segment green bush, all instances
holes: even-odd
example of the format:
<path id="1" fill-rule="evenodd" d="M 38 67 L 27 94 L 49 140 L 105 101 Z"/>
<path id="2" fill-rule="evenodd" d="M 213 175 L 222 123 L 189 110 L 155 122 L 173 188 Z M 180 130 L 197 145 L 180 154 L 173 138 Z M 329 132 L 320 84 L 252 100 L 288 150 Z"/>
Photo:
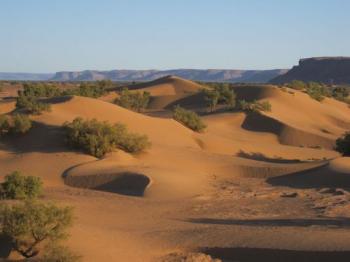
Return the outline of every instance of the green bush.
<path id="1" fill-rule="evenodd" d="M 1 136 L 8 133 L 8 132 L 10 128 L 10 124 L 9 117 L 6 115 L 0 115 L 0 136 Z"/>
<path id="2" fill-rule="evenodd" d="M 205 89 L 204 91 L 205 99 L 209 108 L 210 112 L 213 112 L 215 110 L 220 98 L 220 94 L 217 90 L 213 89 Z"/>
<path id="3" fill-rule="evenodd" d="M 22 175 L 20 172 L 16 171 L 6 176 L 5 177 L 5 181 L 0 187 L 1 197 L 7 199 L 21 199 L 36 198 L 41 194 L 42 190 L 42 182 L 39 177 L 27 176 Z"/>
<path id="4" fill-rule="evenodd" d="M 313 82 L 309 82 L 307 85 L 306 89 L 306 93 L 313 99 L 318 100 L 316 101 L 321 101 L 327 96 L 329 96 L 329 93 L 326 87 L 323 85 L 319 83 Z"/>
<path id="5" fill-rule="evenodd" d="M 32 125 L 31 121 L 27 115 L 20 114 L 16 114 L 12 116 L 2 115 L 0 117 L 0 135 L 11 134 L 23 134 L 27 132 L 31 129 Z"/>
<path id="6" fill-rule="evenodd" d="M 345 156 L 350 156 L 350 132 L 346 132 L 344 135 L 336 140 L 336 145 L 335 150 L 339 152 Z"/>
<path id="7" fill-rule="evenodd" d="M 147 108 L 150 100 L 150 93 L 145 91 L 141 93 L 142 92 L 135 91 L 131 92 L 126 88 L 124 88 L 121 92 L 119 97 L 115 100 L 115 104 L 116 104 L 125 108 L 138 112 L 140 112 Z"/>
<path id="8" fill-rule="evenodd" d="M 272 108 L 272 107 L 269 101 L 258 101 L 254 100 L 253 102 L 248 102 L 244 100 L 240 100 L 238 103 L 238 108 L 241 110 L 248 112 L 258 112 L 256 113 L 263 112 L 270 112 Z"/>
<path id="9" fill-rule="evenodd" d="M 132 153 L 136 153 L 144 150 L 150 146 L 147 136 L 129 133 L 125 125 L 119 124 L 119 123 L 112 125 L 107 122 L 100 122 L 95 119 L 85 121 L 81 118 L 75 118 L 72 122 L 63 124 L 65 129 L 67 141 L 70 146 L 81 149 L 90 154 L 96 157 L 101 157 L 117 148 Z"/>
<path id="10" fill-rule="evenodd" d="M 210 110 L 210 112 L 213 112 L 216 108 L 217 104 L 222 104 L 226 105 L 231 111 L 236 105 L 236 95 L 234 91 L 228 83 L 212 83 L 207 85 L 211 86 L 210 87 L 210 89 L 205 89 L 204 92 L 204 96 Z"/>
<path id="11" fill-rule="evenodd" d="M 29 258 L 37 256 L 40 252 L 40 248 L 43 244 L 52 245 L 58 241 L 64 239 L 67 235 L 66 231 L 72 224 L 73 217 L 71 208 L 67 207 L 59 207 L 53 204 L 47 204 L 29 201 L 11 205 L 7 204 L 3 204 L 0 209 L 0 232 L 12 242 L 12 249 L 16 251 L 25 258 Z"/>
<path id="12" fill-rule="evenodd" d="M 292 81 L 288 84 L 288 88 L 289 87 L 293 89 L 299 90 L 303 90 L 306 89 L 307 85 L 305 82 L 298 80 L 294 80 Z"/>
<path id="13" fill-rule="evenodd" d="M 23 86 L 23 91 L 19 91 L 19 95 L 23 95 L 27 97 L 45 98 L 56 97 L 54 96 L 59 96 L 61 95 L 61 91 L 60 90 L 57 86 L 53 84 L 39 83 L 24 83 Z"/>
<path id="14" fill-rule="evenodd" d="M 338 100 L 347 102 L 349 95 L 349 89 L 345 87 L 337 87 L 332 90 L 332 97 Z"/>
<path id="15" fill-rule="evenodd" d="M 88 97 L 96 98 L 100 97 L 105 94 L 106 94 L 107 90 L 106 90 L 110 85 L 109 83 L 105 82 L 98 82 L 96 83 L 81 83 L 79 87 L 77 88 L 73 88 L 66 90 L 61 93 L 61 95 L 72 95 Z"/>
<path id="16" fill-rule="evenodd" d="M 17 97 L 16 108 L 25 110 L 29 113 L 38 115 L 42 113 L 44 111 L 49 111 L 52 109 L 51 108 L 50 104 L 46 103 L 39 102 L 36 97 L 32 96 L 27 96 L 23 94 L 21 94 Z"/>
<path id="17" fill-rule="evenodd" d="M 32 123 L 28 116 L 21 114 L 14 114 L 12 118 L 12 124 L 10 128 L 9 132 L 13 134 L 23 134 L 27 132 L 31 129 L 32 125 Z"/>
<path id="18" fill-rule="evenodd" d="M 176 106 L 174 110 L 173 115 L 174 120 L 178 121 L 179 122 L 191 129 L 198 132 L 202 132 L 206 127 L 206 126 L 202 121 L 200 117 L 194 112 L 189 110 L 187 110 L 179 106 Z"/>

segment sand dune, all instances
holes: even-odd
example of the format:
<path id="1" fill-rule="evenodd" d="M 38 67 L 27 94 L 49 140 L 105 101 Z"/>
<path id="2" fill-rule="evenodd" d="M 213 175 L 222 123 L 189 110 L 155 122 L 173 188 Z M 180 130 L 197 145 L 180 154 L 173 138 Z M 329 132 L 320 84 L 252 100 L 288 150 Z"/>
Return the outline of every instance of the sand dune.
<path id="1" fill-rule="evenodd" d="M 301 172 L 290 174 L 284 176 L 268 179 L 268 182 L 274 185 L 282 185 L 291 187 L 304 188 L 324 188 L 328 187 L 349 188 L 350 186 L 350 158 L 338 158 L 316 168 L 309 170 Z"/>
<path id="2" fill-rule="evenodd" d="M 204 133 L 196 133 L 170 118 L 159 118 L 133 112 L 108 102 L 117 95 L 112 93 L 100 99 L 80 97 L 67 97 L 49 100 L 52 105 L 51 111 L 38 116 L 30 116 L 35 124 L 28 134 L 18 137 L 5 137 L 1 139 L 0 148 L 1 177 L 14 170 L 20 170 L 30 175 L 40 176 L 45 182 L 45 198 L 75 205 L 78 219 L 69 242 L 73 249 L 83 253 L 85 261 L 150 261 L 155 257 L 187 248 L 194 250 L 200 245 L 222 246 L 223 242 L 238 244 L 245 243 L 244 237 L 251 239 L 256 231 L 250 231 L 243 225 L 222 224 L 219 238 L 217 229 L 208 224 L 202 227 L 193 223 L 186 222 L 190 216 L 207 216 L 224 214 L 223 220 L 236 216 L 246 217 L 250 215 L 274 217 L 284 215 L 289 216 L 293 210 L 305 212 L 304 202 L 293 203 L 293 199 L 280 200 L 281 190 L 315 190 L 324 187 L 350 187 L 350 158 L 342 158 L 332 149 L 335 139 L 350 127 L 350 110 L 345 104 L 328 98 L 321 102 L 316 102 L 300 91 L 284 92 L 273 86 L 236 87 L 237 98 L 267 100 L 272 104 L 272 111 L 260 114 L 247 114 L 240 112 L 215 113 L 203 116 L 203 120 L 208 126 Z M 145 152 L 134 155 L 118 150 L 100 159 L 69 149 L 66 145 L 61 127 L 64 122 L 72 120 L 77 117 L 125 124 L 130 131 L 148 135 L 153 146 Z M 153 109 L 165 109 L 181 101 L 190 107 L 203 109 L 202 99 L 196 92 L 202 88 L 199 84 L 174 77 L 167 77 L 148 83 L 136 85 L 132 89 L 148 91 L 152 94 Z M 284 248 L 288 243 L 300 247 L 300 242 L 292 238 L 286 242 L 276 238 L 276 228 L 271 231 L 260 232 L 259 242 L 248 241 L 253 247 Z M 14 103 L 0 103 L 0 112 L 7 113 L 14 109 Z M 263 210 L 248 201 L 262 201 L 266 198 L 266 202 L 260 202 Z M 275 209 L 284 200 L 285 209 Z M 289 235 L 298 235 L 298 228 Z M 334 233 L 331 241 L 340 236 Z M 240 235 L 241 226 L 245 234 Z M 308 211 L 311 217 L 314 211 Z M 200 221 L 215 221 L 209 219 Z"/>
<path id="3" fill-rule="evenodd" d="M 155 110 L 165 109 L 175 102 L 186 97 L 190 96 L 203 88 L 203 86 L 191 81 L 187 80 L 174 76 L 168 76 L 156 80 L 144 83 L 134 85 L 129 87 L 131 90 L 146 91 L 150 93 L 152 97 L 150 103 L 149 108 Z"/>

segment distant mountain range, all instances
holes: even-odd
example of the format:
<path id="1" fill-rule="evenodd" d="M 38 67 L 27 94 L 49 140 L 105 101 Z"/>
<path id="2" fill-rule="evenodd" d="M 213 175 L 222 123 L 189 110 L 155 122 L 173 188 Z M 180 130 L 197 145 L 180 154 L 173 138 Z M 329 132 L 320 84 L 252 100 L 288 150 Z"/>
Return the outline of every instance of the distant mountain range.
<path id="1" fill-rule="evenodd" d="M 285 69 L 265 70 L 239 70 L 201 69 L 186 69 L 164 70 L 118 70 L 104 71 L 90 70 L 71 72 L 58 72 L 54 74 L 13 73 L 0 73 L 0 80 L 27 80 L 38 81 L 42 80 L 59 81 L 93 81 L 107 79 L 114 81 L 151 81 L 169 75 L 173 75 L 190 80 L 214 82 L 228 82 L 235 83 L 239 82 L 250 83 L 270 83 L 277 84 L 286 83 L 295 80 L 323 82 L 329 84 L 350 84 L 350 57 L 315 57 L 309 58 L 301 59 L 298 65 L 289 70 Z"/>
<path id="2" fill-rule="evenodd" d="M 0 80 L 16 80 L 18 81 L 22 80 L 33 81 L 42 81 L 47 80 L 53 77 L 55 75 L 51 73 L 14 73 L 0 72 Z"/>
<path id="3" fill-rule="evenodd" d="M 57 72 L 50 80 L 57 81 L 90 81 L 108 79 L 115 81 L 148 81 L 160 78 L 168 75 L 172 75 L 191 80 L 202 81 L 214 81 L 237 82 L 260 82 L 264 83 L 269 81 L 279 75 L 284 73 L 288 70 L 283 70 L 279 69 L 275 70 L 210 70 L 188 69 L 178 69 L 174 70 L 123 70 L 97 71 L 89 70 L 78 72 Z"/>
<path id="4" fill-rule="evenodd" d="M 316 57 L 312 58 L 308 58 L 299 60 L 299 65 L 295 66 L 290 70 L 286 74 L 280 75 L 270 81 L 272 83 L 278 83 L 276 84 L 286 83 L 295 80 L 299 80 L 307 82 L 311 81 L 320 82 L 328 84 L 350 84 L 350 57 Z"/>

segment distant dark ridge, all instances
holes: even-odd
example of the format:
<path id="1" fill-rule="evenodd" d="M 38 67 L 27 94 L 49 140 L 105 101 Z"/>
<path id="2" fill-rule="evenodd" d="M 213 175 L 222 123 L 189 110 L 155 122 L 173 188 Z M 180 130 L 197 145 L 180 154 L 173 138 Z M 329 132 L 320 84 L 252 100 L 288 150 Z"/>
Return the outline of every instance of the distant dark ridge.
<path id="1" fill-rule="evenodd" d="M 278 76 L 270 81 L 272 83 L 278 84 L 290 82 L 294 80 L 299 80 L 307 82 L 312 81 L 320 82 L 328 84 L 350 84 L 350 57 L 316 57 L 312 58 L 308 58 L 299 60 L 299 65 L 294 67 L 286 73 Z"/>
<path id="2" fill-rule="evenodd" d="M 54 76 L 54 74 L 50 73 L 16 73 L 0 72 L 0 80 L 14 80 L 19 81 L 23 80 L 32 81 L 44 81 L 48 80 Z"/>
<path id="3" fill-rule="evenodd" d="M 89 70 L 77 72 L 58 72 L 49 80 L 56 81 L 91 81 L 107 79 L 114 81 L 151 81 L 168 75 L 172 75 L 187 79 L 196 81 L 219 82 L 235 82 L 258 83 L 266 83 L 277 76 L 286 72 L 287 70 L 282 69 L 268 70 L 230 70 L 210 69 L 206 70 L 196 69 L 176 69 L 174 70 L 119 70 L 103 71 Z"/>

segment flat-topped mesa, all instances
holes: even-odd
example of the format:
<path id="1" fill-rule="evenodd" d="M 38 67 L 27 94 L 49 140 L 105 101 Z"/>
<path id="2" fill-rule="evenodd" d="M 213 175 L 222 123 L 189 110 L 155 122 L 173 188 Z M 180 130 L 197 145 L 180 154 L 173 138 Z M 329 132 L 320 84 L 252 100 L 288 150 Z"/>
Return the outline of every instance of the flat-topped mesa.
<path id="1" fill-rule="evenodd" d="M 294 80 L 309 81 L 313 81 L 320 82 L 328 84 L 350 84 L 350 57 L 315 57 L 311 58 L 300 59 L 298 66 L 295 66 L 285 74 L 277 77 L 271 80 L 271 83 L 286 83 Z"/>

